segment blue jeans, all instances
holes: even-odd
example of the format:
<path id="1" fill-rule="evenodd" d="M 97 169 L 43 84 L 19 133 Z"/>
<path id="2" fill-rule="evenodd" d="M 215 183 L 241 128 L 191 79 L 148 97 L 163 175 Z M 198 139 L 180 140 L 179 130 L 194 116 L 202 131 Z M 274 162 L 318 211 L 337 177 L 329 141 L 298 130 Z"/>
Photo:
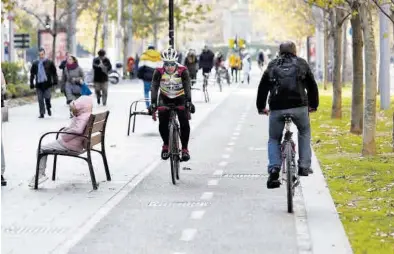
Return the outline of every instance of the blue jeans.
<path id="1" fill-rule="evenodd" d="M 151 82 L 147 81 L 143 81 L 144 85 L 144 96 L 147 101 L 146 102 L 146 107 L 149 108 L 150 104 L 149 98 L 150 100 L 149 94 L 151 87 Z"/>
<path id="2" fill-rule="evenodd" d="M 310 144 L 311 138 L 310 122 L 309 118 L 308 107 L 297 107 L 299 108 L 294 108 L 282 110 L 271 110 L 269 118 L 269 130 L 268 153 L 269 162 L 268 169 L 269 174 L 273 168 L 280 168 L 282 163 L 281 162 L 281 154 L 280 143 L 281 143 L 284 126 L 283 114 L 291 114 L 293 117 L 293 122 L 296 126 L 298 130 L 298 135 L 299 157 L 298 166 L 304 168 L 309 169 L 311 165 L 311 148 Z"/>

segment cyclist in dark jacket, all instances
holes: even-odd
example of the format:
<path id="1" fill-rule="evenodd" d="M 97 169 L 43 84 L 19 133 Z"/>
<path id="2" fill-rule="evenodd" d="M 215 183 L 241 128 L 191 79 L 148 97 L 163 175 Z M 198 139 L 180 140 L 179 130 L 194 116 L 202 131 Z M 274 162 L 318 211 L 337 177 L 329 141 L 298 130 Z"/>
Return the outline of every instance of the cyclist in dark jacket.
<path id="1" fill-rule="evenodd" d="M 261 79 L 258 91 L 256 104 L 259 114 L 268 114 L 266 107 L 267 96 L 270 94 L 269 101 L 270 114 L 269 119 L 269 135 L 268 150 L 269 162 L 268 169 L 269 177 L 267 183 L 267 188 L 277 188 L 280 186 L 279 177 L 281 166 L 281 157 L 280 144 L 284 127 L 284 123 L 283 114 L 292 114 L 292 119 L 298 130 L 299 156 L 298 167 L 298 174 L 302 176 L 306 176 L 314 171 L 311 170 L 311 149 L 310 144 L 311 138 L 309 112 L 316 111 L 319 105 L 318 88 L 316 82 L 308 64 L 305 60 L 296 56 L 296 45 L 292 42 L 285 42 L 280 45 L 279 52 L 279 57 L 270 62 Z"/>
<path id="2" fill-rule="evenodd" d="M 199 58 L 199 68 L 202 69 L 204 75 L 210 73 L 214 65 L 214 58 L 215 56 L 213 52 L 206 46 L 205 45 L 204 49 Z"/>

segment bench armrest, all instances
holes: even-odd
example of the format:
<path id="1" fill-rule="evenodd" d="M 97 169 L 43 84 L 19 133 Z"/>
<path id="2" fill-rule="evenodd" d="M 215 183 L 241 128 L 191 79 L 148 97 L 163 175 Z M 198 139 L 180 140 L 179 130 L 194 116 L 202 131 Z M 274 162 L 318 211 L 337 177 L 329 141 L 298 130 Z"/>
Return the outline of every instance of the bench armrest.
<path id="1" fill-rule="evenodd" d="M 59 136 L 61 133 L 59 133 L 65 129 L 67 128 L 65 127 L 64 127 L 60 129 L 58 134 L 56 136 L 56 140 L 58 140 Z"/>
<path id="2" fill-rule="evenodd" d="M 58 139 L 58 137 L 60 134 L 64 134 L 73 135 L 77 137 L 81 137 L 87 140 L 88 138 L 88 137 L 82 134 L 73 133 L 69 132 L 57 131 L 59 132 L 48 132 L 42 135 L 39 140 L 38 151 L 39 152 L 41 151 L 41 147 L 42 141 L 45 137 L 52 134 L 56 134 L 56 138 Z M 64 129 L 63 127 L 62 129 Z"/>

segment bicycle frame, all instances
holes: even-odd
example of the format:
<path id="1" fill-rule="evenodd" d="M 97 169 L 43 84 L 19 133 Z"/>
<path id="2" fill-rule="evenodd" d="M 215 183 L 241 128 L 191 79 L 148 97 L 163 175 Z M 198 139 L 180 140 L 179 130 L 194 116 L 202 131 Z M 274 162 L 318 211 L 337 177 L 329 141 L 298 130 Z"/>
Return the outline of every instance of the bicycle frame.
<path id="1" fill-rule="evenodd" d="M 295 144 L 293 140 L 292 139 L 293 132 L 290 131 L 291 127 L 292 121 L 290 117 L 285 117 L 285 132 L 282 144 L 281 145 L 282 160 L 283 162 L 286 158 L 286 145 L 290 143 L 291 147 L 291 152 L 292 156 L 291 161 L 292 159 L 292 167 L 295 167 Z M 284 169 L 283 175 L 285 175 L 286 171 Z"/>

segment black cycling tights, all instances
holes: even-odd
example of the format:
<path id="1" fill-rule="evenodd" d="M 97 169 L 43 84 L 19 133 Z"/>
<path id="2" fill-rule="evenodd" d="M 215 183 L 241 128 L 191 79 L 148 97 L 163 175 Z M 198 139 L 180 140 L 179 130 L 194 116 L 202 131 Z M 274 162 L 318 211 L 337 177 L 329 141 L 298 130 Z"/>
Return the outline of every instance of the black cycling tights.
<path id="1" fill-rule="evenodd" d="M 190 135 L 190 127 L 188 117 L 186 111 L 178 111 L 177 113 L 180 126 L 180 136 L 182 147 L 182 149 L 187 149 Z M 168 146 L 169 142 L 169 124 L 170 112 L 168 111 L 162 111 L 164 112 L 159 112 L 159 131 L 163 141 L 164 145 Z M 167 103 L 174 103 L 177 105 L 181 106 L 185 105 L 184 103 L 184 99 L 182 98 L 171 100 L 168 99 L 164 101 L 162 99 L 164 105 Z"/>

